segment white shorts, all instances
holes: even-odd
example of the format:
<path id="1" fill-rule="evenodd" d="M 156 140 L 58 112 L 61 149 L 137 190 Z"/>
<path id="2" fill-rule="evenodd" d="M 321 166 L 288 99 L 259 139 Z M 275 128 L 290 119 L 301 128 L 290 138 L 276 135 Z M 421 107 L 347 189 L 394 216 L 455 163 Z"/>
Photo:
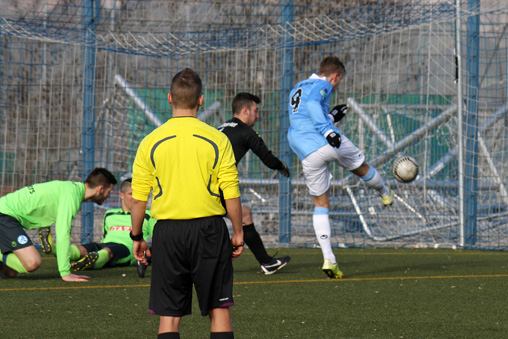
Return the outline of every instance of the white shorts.
<path id="1" fill-rule="evenodd" d="M 340 166 L 349 171 L 359 168 L 365 162 L 365 156 L 362 151 L 351 142 L 346 136 L 342 135 L 342 141 L 340 147 L 337 149 L 328 144 L 324 146 L 307 156 L 302 162 L 303 172 L 305 176 L 307 186 L 312 196 L 320 196 L 327 192 L 329 188 L 332 176 L 327 165 L 333 161 L 337 162 Z"/>

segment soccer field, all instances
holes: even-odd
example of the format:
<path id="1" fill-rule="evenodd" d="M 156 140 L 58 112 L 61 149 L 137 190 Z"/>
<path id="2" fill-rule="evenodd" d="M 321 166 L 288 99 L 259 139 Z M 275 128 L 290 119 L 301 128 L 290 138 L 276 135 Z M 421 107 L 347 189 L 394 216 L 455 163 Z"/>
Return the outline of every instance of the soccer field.
<path id="1" fill-rule="evenodd" d="M 275 275 L 263 276 L 250 249 L 235 262 L 235 304 L 232 315 L 236 338 L 508 338 L 507 282 L 508 276 L 508 8 L 505 0 L 389 0 L 385 1 L 231 0 L 3 0 L 0 12 L 0 197 L 33 184 L 56 180 L 82 182 L 95 167 L 106 167 L 119 181 L 131 176 L 140 141 L 174 115 L 168 99 L 173 77 L 185 67 L 197 71 L 203 83 L 203 103 L 196 118 L 217 129 L 233 116 L 232 102 L 237 94 L 245 91 L 260 97 L 259 118 L 254 128 L 274 156 L 288 164 L 289 178 L 266 166 L 256 152 L 247 152 L 238 165 L 242 204 L 250 208 L 255 226 L 272 256 L 291 255 L 292 261 Z M 61 280 L 54 257 L 42 254 L 43 265 L 34 273 L 0 281 L 0 338 L 156 338 L 160 318 L 147 312 L 151 271 L 141 280 L 133 267 L 87 271 L 91 281 L 71 284 Z M 288 142 L 290 119 L 295 113 L 290 89 L 318 72 L 322 59 L 334 55 L 341 59 L 347 72 L 334 92 L 323 95 L 322 115 L 337 105 L 348 105 L 347 115 L 335 124 L 343 136 L 358 147 L 394 193 L 394 202 L 388 207 L 364 180 L 337 163 L 330 163 L 329 209 L 330 237 L 344 280 L 328 280 L 321 270 L 322 258 L 314 226 L 315 205 L 301 161 Z M 70 241 L 77 245 L 103 239 L 103 220 L 105 212 L 122 204 L 117 186 L 102 206 L 87 201 L 72 221 Z M 181 322 L 182 338 L 209 338 L 209 325 L 194 300 L 193 313 Z M 407 183 L 393 165 L 403 155 L 417 163 L 418 176 Z M 40 247 L 37 228 L 26 233 Z M 179 176 L 183 192 L 193 177 Z"/>
<path id="2" fill-rule="evenodd" d="M 357 146 L 395 194 L 395 203 L 388 209 L 364 181 L 337 164 L 331 164 L 330 203 L 329 215 L 335 247 L 455 247 L 477 250 L 508 250 L 508 33 L 508 11 L 505 0 L 472 0 L 336 1 L 280 0 L 276 1 L 189 0 L 7 0 L 0 9 L 1 30 L 0 39 L 0 196 L 35 183 L 57 180 L 83 181 L 94 167 L 105 167 L 119 179 L 129 175 L 140 141 L 172 116 L 174 107 L 167 102 L 173 76 L 188 66 L 199 74 L 203 84 L 203 103 L 196 117 L 216 129 L 232 117 L 232 101 L 240 91 L 258 95 L 260 120 L 253 127 L 273 154 L 288 165 L 290 179 L 265 166 L 254 152 L 248 152 L 238 164 L 242 202 L 252 210 L 255 225 L 262 236 L 277 247 L 310 247 L 316 243 L 313 221 L 314 202 L 308 191 L 301 161 L 288 143 L 291 88 L 318 71 L 322 59 L 333 54 L 342 60 L 347 74 L 326 102 L 327 108 L 347 104 L 349 113 L 334 125 Z M 117 189 L 101 208 L 88 205 L 75 217 L 71 237 L 76 244 L 102 239 L 101 220 L 106 209 L 118 207 Z M 400 183 L 392 168 L 398 156 L 410 156 L 418 166 L 418 176 L 410 183 Z"/>
<path id="3" fill-rule="evenodd" d="M 271 276 L 262 275 L 249 249 L 235 262 L 235 306 L 231 309 L 236 338 L 504 338 L 508 332 L 508 311 L 505 304 L 507 297 L 508 266 L 505 253 L 499 252 L 458 251 L 441 249 L 341 249 L 335 251 L 345 278 L 340 280 L 328 280 L 320 270 L 322 257 L 319 249 L 280 249 L 278 255 L 291 255 L 292 260 L 284 269 Z M 135 267 L 105 269 L 85 272 L 92 278 L 86 283 L 66 283 L 59 278 L 55 258 L 43 255 L 43 264 L 37 272 L 14 279 L 0 281 L 0 333 L 3 338 L 156 338 L 159 318 L 147 312 L 151 270 L 143 280 L 137 276 Z M 199 315 L 198 304 L 194 302 L 193 315 L 183 318 L 181 325 L 181 338 L 209 338 L 209 320 Z"/>

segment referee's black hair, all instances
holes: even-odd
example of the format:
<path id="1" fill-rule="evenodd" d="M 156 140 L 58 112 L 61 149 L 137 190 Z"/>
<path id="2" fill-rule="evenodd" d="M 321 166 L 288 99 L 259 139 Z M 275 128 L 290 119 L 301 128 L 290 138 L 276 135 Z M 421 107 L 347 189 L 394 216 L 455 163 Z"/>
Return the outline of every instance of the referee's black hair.
<path id="1" fill-rule="evenodd" d="M 253 102 L 257 104 L 259 104 L 261 101 L 259 97 L 255 95 L 249 93 L 243 92 L 237 94 L 234 98 L 232 102 L 232 110 L 233 114 L 239 114 L 245 106 L 246 107 L 250 108 L 251 107 Z"/>
<path id="2" fill-rule="evenodd" d="M 182 109 L 193 109 L 197 107 L 199 99 L 202 94 L 202 81 L 197 73 L 191 69 L 187 68 L 177 73 L 173 78 L 171 84 L 171 93 L 174 107 Z"/>

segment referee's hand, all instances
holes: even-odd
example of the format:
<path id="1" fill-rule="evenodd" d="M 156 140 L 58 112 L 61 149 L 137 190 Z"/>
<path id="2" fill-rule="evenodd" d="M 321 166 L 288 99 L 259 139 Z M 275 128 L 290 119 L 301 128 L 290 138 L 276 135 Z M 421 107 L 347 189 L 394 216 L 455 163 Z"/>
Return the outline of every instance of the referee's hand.
<path id="1" fill-rule="evenodd" d="M 144 240 L 140 240 L 142 241 L 133 241 L 133 253 L 136 260 L 142 262 L 143 264 L 148 265 L 148 262 L 145 255 L 151 256 L 151 252 L 149 247 L 146 241 Z"/>
<path id="2" fill-rule="evenodd" d="M 233 248 L 232 254 L 232 258 L 233 260 L 240 256 L 242 254 L 244 247 L 244 243 L 242 239 L 242 241 L 238 241 L 234 236 L 231 240 L 232 244 L 232 250 Z"/>

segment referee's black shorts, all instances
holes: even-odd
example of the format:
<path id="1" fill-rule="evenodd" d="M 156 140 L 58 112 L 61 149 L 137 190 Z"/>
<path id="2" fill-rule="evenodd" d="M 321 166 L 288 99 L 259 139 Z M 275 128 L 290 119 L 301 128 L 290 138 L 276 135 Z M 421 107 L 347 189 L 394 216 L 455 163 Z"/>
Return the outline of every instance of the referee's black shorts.
<path id="1" fill-rule="evenodd" d="M 191 314 L 192 298 L 192 289 L 194 284 L 202 316 L 206 316 L 212 308 L 227 307 L 234 305 L 232 293 L 233 281 L 232 248 L 227 227 L 222 217 L 216 216 L 203 218 L 186 220 L 159 220 L 155 226 L 152 241 L 152 275 L 149 306 L 149 311 L 158 315 L 180 317 Z"/>

